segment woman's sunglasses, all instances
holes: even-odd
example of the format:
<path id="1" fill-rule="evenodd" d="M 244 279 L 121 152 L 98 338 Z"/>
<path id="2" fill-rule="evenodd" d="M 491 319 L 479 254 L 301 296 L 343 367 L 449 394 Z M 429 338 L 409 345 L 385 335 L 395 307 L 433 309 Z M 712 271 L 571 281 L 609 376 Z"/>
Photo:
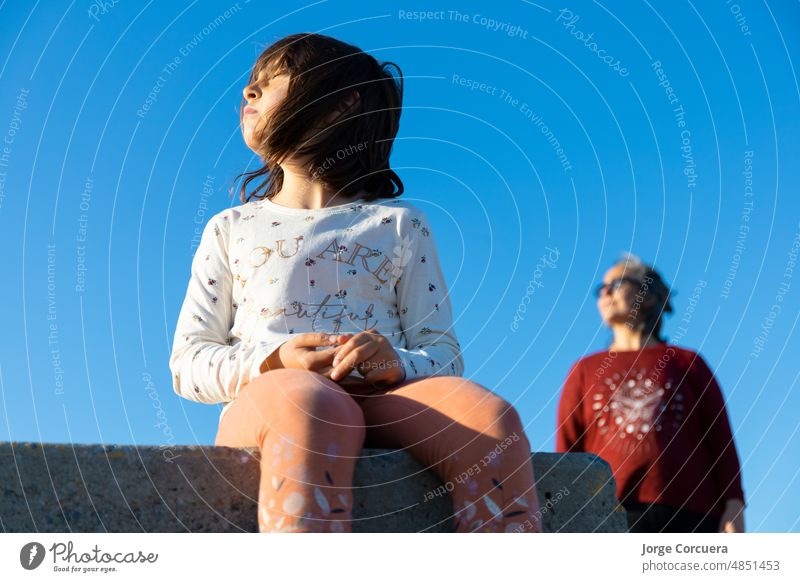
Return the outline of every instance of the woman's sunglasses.
<path id="1" fill-rule="evenodd" d="M 601 283 L 595 287 L 594 292 L 595 297 L 599 297 L 605 293 L 612 293 L 618 289 L 623 283 L 628 282 L 634 284 L 639 284 L 641 281 L 627 277 L 621 277 L 610 280 L 608 283 Z"/>

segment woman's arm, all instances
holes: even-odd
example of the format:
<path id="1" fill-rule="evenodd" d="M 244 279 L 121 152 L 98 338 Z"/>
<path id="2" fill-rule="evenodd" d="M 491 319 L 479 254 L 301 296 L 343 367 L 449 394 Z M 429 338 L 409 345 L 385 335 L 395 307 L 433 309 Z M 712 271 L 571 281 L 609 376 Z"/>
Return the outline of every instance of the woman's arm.
<path id="1" fill-rule="evenodd" d="M 692 366 L 698 393 L 698 410 L 703 432 L 703 443 L 707 448 L 713 464 L 711 471 L 718 488 L 718 498 L 726 503 L 726 515 L 734 516 L 739 503 L 745 507 L 741 475 L 741 468 L 722 392 L 714 374 L 701 356 L 696 353 Z"/>
<path id="2" fill-rule="evenodd" d="M 580 360 L 571 367 L 564 384 L 559 401 L 557 416 L 556 445 L 556 452 L 566 453 L 571 452 L 584 452 L 584 424 L 582 416 L 582 402 L 584 390 L 584 377 Z"/>
<path id="3" fill-rule="evenodd" d="M 741 499 L 727 499 L 724 512 L 720 520 L 719 529 L 719 533 L 744 533 L 745 529 L 744 518 L 744 501 Z"/>
<path id="4" fill-rule="evenodd" d="M 406 340 L 406 348 L 394 348 L 405 371 L 405 380 L 434 375 L 448 375 L 463 376 L 464 366 L 460 345 L 455 334 L 449 293 L 439 260 L 438 250 L 426 214 L 417 208 L 412 219 L 408 217 L 400 229 L 402 244 L 394 249 L 394 276 L 399 278 L 395 286 L 399 318 Z"/>
<path id="5" fill-rule="evenodd" d="M 179 395 L 193 401 L 211 404 L 232 401 L 247 383 L 262 372 L 262 367 L 283 341 L 229 344 L 229 332 L 233 324 L 232 279 L 228 259 L 228 221 L 225 217 L 227 211 L 222 211 L 210 219 L 206 225 L 192 261 L 190 280 L 177 323 L 169 365 L 172 374 L 174 391 Z"/>

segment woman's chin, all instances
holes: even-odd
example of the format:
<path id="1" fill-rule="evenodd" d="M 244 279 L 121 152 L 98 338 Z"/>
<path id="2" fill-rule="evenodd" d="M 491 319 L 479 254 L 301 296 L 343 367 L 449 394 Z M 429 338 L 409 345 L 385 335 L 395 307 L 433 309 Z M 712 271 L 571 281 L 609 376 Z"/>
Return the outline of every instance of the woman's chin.
<path id="1" fill-rule="evenodd" d="M 606 326 L 610 327 L 616 324 L 624 323 L 629 320 L 627 314 L 620 314 L 611 312 L 609 313 L 601 314 L 601 318 Z"/>

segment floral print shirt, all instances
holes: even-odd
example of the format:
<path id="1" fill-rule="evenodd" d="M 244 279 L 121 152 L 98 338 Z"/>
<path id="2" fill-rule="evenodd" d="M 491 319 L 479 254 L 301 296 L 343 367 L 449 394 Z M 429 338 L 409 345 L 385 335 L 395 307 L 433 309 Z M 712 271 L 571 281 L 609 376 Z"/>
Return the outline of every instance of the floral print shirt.
<path id="1" fill-rule="evenodd" d="M 178 319 L 169 364 L 176 394 L 198 403 L 226 403 L 222 415 L 243 387 L 259 374 L 262 362 L 294 334 L 324 332 L 334 334 L 357 333 L 370 328 L 385 336 L 394 348 L 408 380 L 431 375 L 464 375 L 460 345 L 454 332 L 450 300 L 429 221 L 425 213 L 410 202 L 392 197 L 313 209 L 289 208 L 265 199 L 225 209 L 208 220 L 193 258 L 187 292 Z"/>

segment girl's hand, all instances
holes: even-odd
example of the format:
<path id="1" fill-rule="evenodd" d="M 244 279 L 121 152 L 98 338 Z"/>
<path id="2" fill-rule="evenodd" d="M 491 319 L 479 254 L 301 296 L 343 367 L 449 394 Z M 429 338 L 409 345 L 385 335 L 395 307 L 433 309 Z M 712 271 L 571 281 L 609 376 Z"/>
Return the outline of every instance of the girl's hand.
<path id="1" fill-rule="evenodd" d="M 744 533 L 744 519 L 743 515 L 744 505 L 742 500 L 738 499 L 728 499 L 726 505 L 725 510 L 720 520 L 719 533 Z"/>
<path id="2" fill-rule="evenodd" d="M 311 370 L 330 378 L 331 364 L 337 350 L 338 336 L 324 333 L 305 333 L 297 335 L 280 346 L 278 354 L 281 363 L 281 367 Z M 328 348 L 318 350 L 319 346 Z"/>
<path id="3" fill-rule="evenodd" d="M 330 377 L 333 381 L 337 381 L 347 376 L 352 368 L 356 368 L 363 377 L 365 381 L 377 386 L 387 386 L 402 382 L 405 378 L 405 372 L 395 350 L 386 337 L 372 330 L 367 330 L 354 335 L 350 334 L 339 336 L 344 342 L 337 348 L 337 352 L 332 362 L 333 368 Z"/>

